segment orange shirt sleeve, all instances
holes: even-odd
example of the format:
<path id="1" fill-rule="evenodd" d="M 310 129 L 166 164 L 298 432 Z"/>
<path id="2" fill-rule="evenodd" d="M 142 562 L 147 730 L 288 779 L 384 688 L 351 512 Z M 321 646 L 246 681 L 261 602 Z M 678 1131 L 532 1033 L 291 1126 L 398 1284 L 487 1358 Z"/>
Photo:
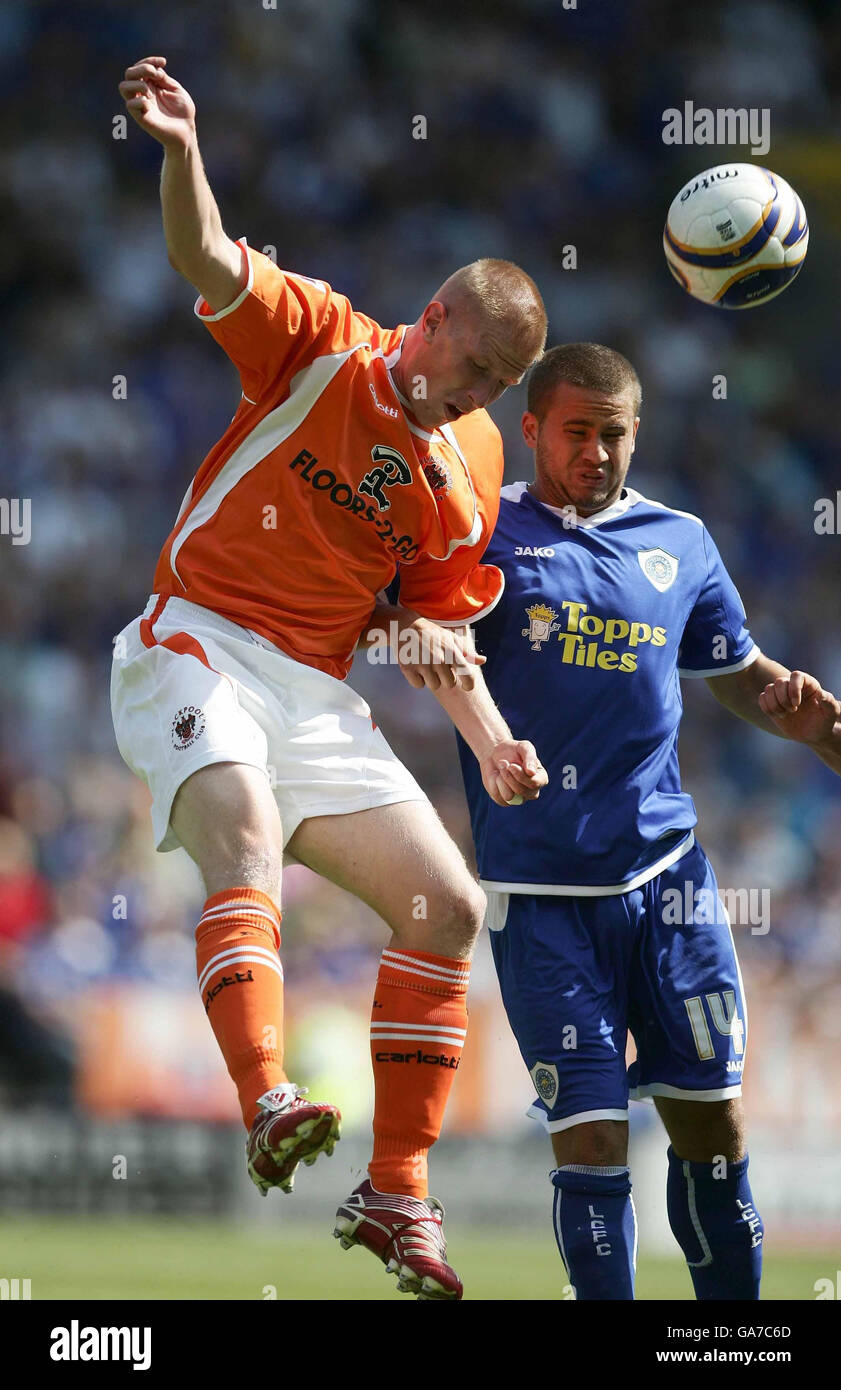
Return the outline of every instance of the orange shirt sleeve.
<path id="1" fill-rule="evenodd" d="M 244 237 L 238 241 L 248 265 L 248 278 L 244 288 L 230 305 L 215 313 L 203 298 L 197 299 L 194 311 L 239 370 L 244 396 L 256 403 L 264 392 L 283 378 L 289 378 L 319 355 L 340 351 L 365 339 L 376 325 L 355 314 L 348 300 L 323 282 L 282 270 L 269 258 L 247 246 Z"/>
<path id="2" fill-rule="evenodd" d="M 478 620 L 493 608 L 503 592 L 505 576 L 498 567 L 479 563 L 496 525 L 499 507 L 499 483 L 502 471 L 500 463 L 498 480 L 495 475 L 482 495 L 476 497 L 477 514 L 475 524 L 480 527 L 479 539 L 472 545 L 461 544 L 445 559 L 437 559 L 422 553 L 415 563 L 400 567 L 400 604 L 442 625 L 456 626 Z"/>
<path id="3" fill-rule="evenodd" d="M 498 567 L 480 563 L 497 522 L 504 468 L 502 441 L 499 431 L 484 411 L 479 411 L 460 422 L 458 433 L 460 445 L 470 460 L 475 501 L 474 529 L 480 528 L 473 545 L 459 544 L 446 559 L 439 560 L 422 552 L 414 564 L 400 567 L 400 604 L 444 626 L 457 626 L 478 620 L 495 606 L 504 589 L 504 574 Z"/>
<path id="4" fill-rule="evenodd" d="M 458 626 L 478 620 L 493 608 L 504 590 L 504 574 L 495 566 L 476 563 L 476 548 L 462 546 L 448 561 L 437 561 L 424 555 L 413 565 L 400 568 L 400 604 L 444 626 Z"/>

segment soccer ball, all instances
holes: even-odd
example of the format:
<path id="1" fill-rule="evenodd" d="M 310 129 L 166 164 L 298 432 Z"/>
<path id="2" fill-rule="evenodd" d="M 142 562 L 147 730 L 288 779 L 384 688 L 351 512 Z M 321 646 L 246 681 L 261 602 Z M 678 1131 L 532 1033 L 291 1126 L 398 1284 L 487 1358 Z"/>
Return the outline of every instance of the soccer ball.
<path id="1" fill-rule="evenodd" d="M 674 199 L 668 213 L 662 242 L 671 273 L 686 292 L 705 303 L 727 309 L 744 309 L 767 301 L 780 293 L 798 275 L 808 248 L 808 224 L 802 200 L 783 178 L 760 166 L 740 163 L 715 166 L 690 179 Z"/>

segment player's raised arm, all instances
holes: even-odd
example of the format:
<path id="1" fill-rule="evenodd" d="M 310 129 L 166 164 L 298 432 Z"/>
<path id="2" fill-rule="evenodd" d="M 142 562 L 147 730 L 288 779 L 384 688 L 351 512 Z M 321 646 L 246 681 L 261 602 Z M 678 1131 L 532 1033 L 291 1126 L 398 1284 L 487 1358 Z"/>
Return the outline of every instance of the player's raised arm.
<path id="1" fill-rule="evenodd" d="M 223 230 L 220 215 L 204 172 L 197 141 L 194 104 L 188 92 L 165 71 L 166 58 L 152 55 L 128 67 L 119 88 L 127 109 L 137 123 L 165 148 L 161 180 L 161 196 L 164 229 L 170 264 L 194 285 L 215 313 L 231 304 L 245 283 L 246 272 L 241 249 Z"/>

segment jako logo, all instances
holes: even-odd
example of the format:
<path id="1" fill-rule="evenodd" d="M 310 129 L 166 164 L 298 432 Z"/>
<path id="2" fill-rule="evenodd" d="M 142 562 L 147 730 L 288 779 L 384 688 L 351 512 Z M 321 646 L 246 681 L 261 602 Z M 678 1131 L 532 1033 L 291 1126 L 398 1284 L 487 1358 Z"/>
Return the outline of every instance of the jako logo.
<path id="1" fill-rule="evenodd" d="M 685 101 L 682 113 L 679 108 L 668 108 L 662 112 L 663 129 L 662 142 L 669 145 L 749 145 L 752 155 L 766 155 L 770 149 L 770 108 L 695 108 L 692 101 Z"/>
<path id="2" fill-rule="evenodd" d="M 147 1370 L 151 1364 L 151 1327 L 105 1327 L 81 1326 L 75 1318 L 68 1327 L 53 1327 L 51 1334 L 50 1358 L 55 1361 L 132 1361 L 134 1370 Z"/>

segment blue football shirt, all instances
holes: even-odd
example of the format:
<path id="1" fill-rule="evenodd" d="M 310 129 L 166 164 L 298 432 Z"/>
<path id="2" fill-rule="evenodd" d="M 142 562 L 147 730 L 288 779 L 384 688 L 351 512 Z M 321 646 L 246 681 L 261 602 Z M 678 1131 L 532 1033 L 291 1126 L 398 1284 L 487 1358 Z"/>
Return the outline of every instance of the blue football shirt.
<path id="1" fill-rule="evenodd" d="M 490 890 L 591 895 L 624 892 L 656 875 L 691 847 L 696 815 L 693 799 L 681 789 L 677 745 L 682 708 L 680 677 L 708 677 L 745 668 L 760 654 L 747 629 L 742 601 L 702 520 L 625 489 L 613 505 L 587 519 L 541 504 L 521 482 L 503 489 L 498 523 L 483 559 L 504 571 L 505 589 L 495 608 L 474 627 L 477 647 L 488 659 L 482 670 L 492 695 L 516 738 L 530 739 L 550 777 L 538 800 L 513 809 L 495 806 L 484 789 L 475 757 L 459 736 L 459 748 L 481 881 Z"/>

